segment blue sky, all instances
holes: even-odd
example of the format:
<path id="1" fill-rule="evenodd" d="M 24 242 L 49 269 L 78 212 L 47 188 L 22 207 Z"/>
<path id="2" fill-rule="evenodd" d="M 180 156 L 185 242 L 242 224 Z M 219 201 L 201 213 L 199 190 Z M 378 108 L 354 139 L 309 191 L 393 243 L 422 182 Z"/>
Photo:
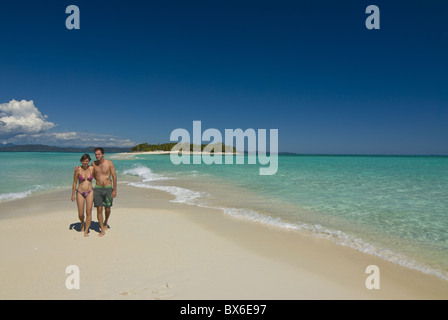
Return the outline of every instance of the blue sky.
<path id="1" fill-rule="evenodd" d="M 303 153 L 380 154 L 448 154 L 448 1 L 381 1 L 377 0 L 313 1 L 249 1 L 245 0 L 161 1 L 80 1 L 18 1 L 0 2 L 0 142 L 49 144 L 54 145 L 108 145 L 126 146 L 144 142 L 153 143 L 169 142 L 171 132 L 178 127 L 192 131 L 193 120 L 201 120 L 202 128 L 231 129 L 279 129 L 279 151 Z M 376 4 L 380 10 L 380 30 L 368 30 L 365 25 L 367 5 Z M 80 30 L 68 30 L 65 26 L 66 6 L 77 5 L 80 11 Z"/>

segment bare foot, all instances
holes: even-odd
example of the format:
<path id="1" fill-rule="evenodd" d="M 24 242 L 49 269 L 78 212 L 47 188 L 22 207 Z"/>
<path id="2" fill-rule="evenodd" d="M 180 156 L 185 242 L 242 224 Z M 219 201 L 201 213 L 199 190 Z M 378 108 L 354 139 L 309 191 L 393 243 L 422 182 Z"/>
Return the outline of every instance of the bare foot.
<path id="1" fill-rule="evenodd" d="M 98 236 L 101 237 L 105 235 L 105 230 L 102 230 Z"/>
<path id="2" fill-rule="evenodd" d="M 84 233 L 84 237 L 89 237 L 89 233 Z"/>

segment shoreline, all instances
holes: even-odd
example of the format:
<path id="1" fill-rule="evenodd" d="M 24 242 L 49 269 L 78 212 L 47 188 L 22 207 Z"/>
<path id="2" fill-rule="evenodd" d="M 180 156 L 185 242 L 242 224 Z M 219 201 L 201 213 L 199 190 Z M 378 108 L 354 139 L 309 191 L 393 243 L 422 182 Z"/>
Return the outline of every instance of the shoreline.
<path id="1" fill-rule="evenodd" d="M 75 204 L 70 201 L 68 190 L 60 190 L 3 203 L 0 212 L 0 230 L 1 280 L 0 299 L 209 299 L 268 299 L 272 300 L 323 299 L 448 299 L 448 281 L 394 264 L 379 258 L 321 239 L 295 232 L 276 229 L 227 217 L 217 210 L 170 202 L 175 197 L 161 190 L 135 188 L 119 183 L 119 194 L 115 200 L 109 224 L 111 228 L 102 239 L 92 230 L 86 239 L 82 233 L 70 228 L 79 223 Z M 78 265 L 81 273 L 81 290 L 68 290 L 64 284 L 67 276 L 64 269 L 69 265 Z M 378 265 L 380 272 L 380 289 L 367 290 L 365 283 L 368 275 L 365 270 L 368 265 Z M 92 228 L 97 228 L 96 213 L 93 211 Z"/>
<path id="2" fill-rule="evenodd" d="M 137 154 L 135 155 L 146 154 L 182 154 L 201 155 L 243 155 L 243 153 L 233 152 L 215 152 L 213 153 L 201 151 L 200 152 L 194 151 L 193 152 L 189 151 L 165 151 L 159 150 L 161 151 L 141 151 L 122 153 L 117 153 L 121 155 Z"/>

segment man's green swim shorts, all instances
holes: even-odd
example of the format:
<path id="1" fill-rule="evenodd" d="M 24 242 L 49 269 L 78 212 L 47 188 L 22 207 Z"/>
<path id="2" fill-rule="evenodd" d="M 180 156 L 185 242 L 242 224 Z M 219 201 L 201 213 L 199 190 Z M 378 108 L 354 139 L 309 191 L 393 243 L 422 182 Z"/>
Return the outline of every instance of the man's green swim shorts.
<path id="1" fill-rule="evenodd" d="M 112 185 L 108 185 L 110 186 L 103 186 L 105 187 L 97 186 L 94 189 L 94 207 L 111 207 L 113 202 L 112 193 L 113 190 Z"/>

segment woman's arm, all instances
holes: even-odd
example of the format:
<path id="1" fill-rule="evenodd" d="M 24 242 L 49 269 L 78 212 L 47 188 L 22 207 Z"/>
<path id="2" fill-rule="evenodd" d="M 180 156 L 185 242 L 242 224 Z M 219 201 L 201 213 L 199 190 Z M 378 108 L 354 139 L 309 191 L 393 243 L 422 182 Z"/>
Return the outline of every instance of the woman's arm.
<path id="1" fill-rule="evenodd" d="M 78 171 L 75 171 L 73 180 L 72 189 L 72 195 L 71 200 L 74 201 L 75 201 L 75 195 L 79 173 Z"/>

